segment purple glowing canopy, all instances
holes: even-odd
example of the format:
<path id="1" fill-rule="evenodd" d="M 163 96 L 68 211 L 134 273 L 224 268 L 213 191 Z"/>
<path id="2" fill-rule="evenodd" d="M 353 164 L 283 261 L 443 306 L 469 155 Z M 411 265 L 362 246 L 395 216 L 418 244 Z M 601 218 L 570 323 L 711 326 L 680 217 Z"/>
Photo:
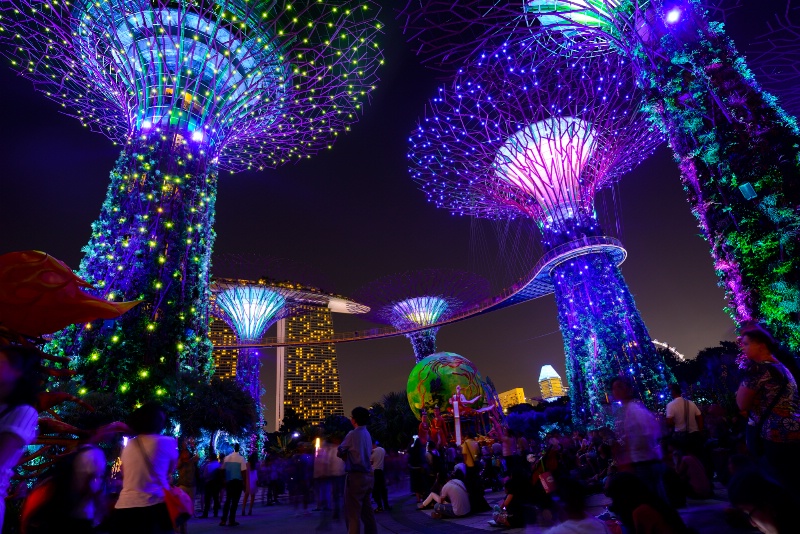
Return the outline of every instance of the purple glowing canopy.
<path id="1" fill-rule="evenodd" d="M 122 144 L 153 131 L 179 131 L 183 139 L 202 144 L 211 162 L 226 170 L 271 167 L 302 158 L 330 145 L 335 136 L 348 130 L 363 108 L 363 103 L 377 81 L 376 71 L 383 59 L 375 39 L 382 26 L 375 18 L 380 8 L 368 0 L 278 3 L 261 0 L 104 0 L 46 1 L 11 0 L 0 3 L 0 41 L 3 53 L 19 73 L 33 81 L 37 89 L 58 102 L 85 125 Z"/>
<path id="2" fill-rule="evenodd" d="M 412 177 L 420 183 L 430 201 L 455 213 L 491 218 L 512 218 L 524 213 L 546 226 L 561 221 L 593 215 L 595 194 L 598 189 L 616 180 L 650 155 L 663 138 L 640 111 L 643 105 L 642 94 L 630 64 L 619 55 L 609 54 L 574 59 L 555 56 L 528 41 L 506 43 L 497 53 L 484 55 L 471 65 L 460 69 L 452 85 L 440 88 L 438 96 L 432 99 L 428 112 L 410 138 L 409 157 Z"/>
<path id="3" fill-rule="evenodd" d="M 448 269 L 428 269 L 417 271 L 411 271 L 382 277 L 362 287 L 357 293 L 356 300 L 370 306 L 371 310 L 365 317 L 380 323 L 389 324 L 399 329 L 406 329 L 435 324 L 471 307 L 491 295 L 489 285 L 485 279 L 473 273 Z"/>

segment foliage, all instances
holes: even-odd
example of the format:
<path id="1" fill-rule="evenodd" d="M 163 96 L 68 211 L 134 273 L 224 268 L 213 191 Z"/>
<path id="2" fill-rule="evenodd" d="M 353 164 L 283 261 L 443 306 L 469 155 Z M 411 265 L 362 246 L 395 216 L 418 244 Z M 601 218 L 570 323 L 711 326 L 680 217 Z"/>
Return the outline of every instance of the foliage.
<path id="1" fill-rule="evenodd" d="M 542 403 L 534 409 L 514 412 L 510 409 L 506 421 L 510 430 L 521 434 L 528 438 L 540 438 L 540 433 L 546 428 L 557 427 L 560 431 L 565 432 L 570 431 L 572 427 L 572 422 L 571 409 L 569 405 L 550 405 L 550 403 Z"/>
<path id="2" fill-rule="evenodd" d="M 683 185 L 704 237 L 709 242 L 717 273 L 729 299 L 728 312 L 738 322 L 762 319 L 779 339 L 785 340 L 792 350 L 800 349 L 800 159 L 800 133 L 795 118 L 788 115 L 779 107 L 775 98 L 763 91 L 719 23 L 712 24 L 697 0 L 688 4 L 683 21 L 673 29 L 662 28 L 647 39 L 631 38 L 637 44 L 629 51 L 639 68 L 649 101 L 649 111 L 654 121 L 662 125 L 681 169 Z M 747 199 L 739 187 L 750 185 L 757 196 Z M 633 3 L 624 2 L 621 12 L 633 12 Z"/>
<path id="3" fill-rule="evenodd" d="M 714 403 L 719 404 L 727 409 L 736 411 L 735 394 L 741 379 L 740 372 L 736 361 L 740 351 L 734 342 L 722 341 L 719 346 L 706 348 L 700 351 L 695 359 L 680 360 L 667 350 L 663 349 L 667 363 L 684 392 L 695 401 L 702 404 Z M 666 353 L 671 354 L 667 358 Z"/>
<path id="4" fill-rule="evenodd" d="M 387 394 L 378 402 L 373 403 L 370 408 L 371 414 L 371 419 L 368 429 L 372 437 L 380 442 L 386 450 L 399 450 L 407 448 L 411 443 L 413 437 L 417 432 L 419 423 L 411 409 L 406 392 L 392 392 Z"/>
<path id="5" fill-rule="evenodd" d="M 233 380 L 228 380 L 215 377 L 209 382 L 191 376 L 183 375 L 184 386 L 188 382 L 193 382 L 190 387 L 180 387 L 175 389 L 190 392 L 164 405 L 171 409 L 173 417 L 181 426 L 181 433 L 185 436 L 198 437 L 203 429 L 210 432 L 221 430 L 233 436 L 256 432 L 258 420 L 255 402 L 249 394 L 240 384 Z"/>
<path id="6" fill-rule="evenodd" d="M 100 216 L 92 226 L 92 236 L 81 264 L 80 275 L 97 288 L 98 296 L 115 301 L 142 300 L 141 304 L 118 319 L 73 325 L 55 336 L 48 348 L 54 354 L 76 356 L 74 367 L 79 373 L 81 393 L 96 392 L 110 393 L 129 410 L 142 403 L 187 394 L 174 389 L 183 383 L 173 378 L 183 372 L 197 372 L 209 376 L 213 366 L 208 329 L 208 280 L 211 250 L 215 235 L 213 229 L 217 171 L 207 168 L 205 157 L 197 147 L 177 146 L 171 136 L 153 137 L 132 142 L 124 149 L 111 175 L 111 181 Z"/>
<path id="7" fill-rule="evenodd" d="M 284 417 L 281 423 L 279 430 L 280 433 L 290 433 L 308 425 L 307 420 L 302 418 L 300 414 L 297 413 L 295 409 L 287 405 L 284 410 Z"/>

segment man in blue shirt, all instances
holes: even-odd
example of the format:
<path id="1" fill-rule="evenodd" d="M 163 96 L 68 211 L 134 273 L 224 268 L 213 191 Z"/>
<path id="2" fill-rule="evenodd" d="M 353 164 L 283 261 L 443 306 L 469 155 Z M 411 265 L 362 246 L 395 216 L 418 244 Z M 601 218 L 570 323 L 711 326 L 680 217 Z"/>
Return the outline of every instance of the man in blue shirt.
<path id="1" fill-rule="evenodd" d="M 226 485 L 226 499 L 223 509 L 222 520 L 219 526 L 236 526 L 240 524 L 235 521 L 235 515 L 244 487 L 244 478 L 247 472 L 247 461 L 239 454 L 240 446 L 237 442 L 234 446 L 234 452 L 225 457 L 223 467 L 225 473 Z"/>
<path id="2" fill-rule="evenodd" d="M 363 521 L 365 534 L 377 534 L 377 527 L 371 503 L 371 495 L 374 485 L 374 481 L 371 466 L 372 439 L 366 427 L 369 421 L 369 411 L 363 407 L 355 407 L 351 413 L 351 421 L 355 428 L 349 432 L 342 443 L 338 448 L 338 456 L 344 460 L 346 473 L 344 508 L 346 524 L 348 529 L 348 534 L 360 534 L 360 522 Z"/>

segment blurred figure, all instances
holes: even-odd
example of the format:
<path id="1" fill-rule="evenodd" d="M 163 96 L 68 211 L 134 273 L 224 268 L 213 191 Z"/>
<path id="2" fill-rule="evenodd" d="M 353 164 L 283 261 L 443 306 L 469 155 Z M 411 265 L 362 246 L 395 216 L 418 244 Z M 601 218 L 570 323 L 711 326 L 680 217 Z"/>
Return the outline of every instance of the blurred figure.
<path id="1" fill-rule="evenodd" d="M 728 488 L 728 494 L 731 503 L 747 515 L 752 525 L 765 534 L 788 534 L 798 532 L 798 526 L 797 513 L 800 508 L 800 502 L 796 496 L 776 481 L 753 469 L 746 469 L 734 475 Z"/>
<path id="2" fill-rule="evenodd" d="M 676 510 L 669 506 L 666 501 L 657 495 L 635 474 L 628 472 L 622 472 L 610 477 L 606 489 L 606 495 L 613 501 L 608 510 L 617 515 L 630 534 L 688 534 L 689 530 Z"/>
<path id="3" fill-rule="evenodd" d="M 525 483 L 521 475 L 517 472 L 513 472 L 504 485 L 505 495 L 503 502 L 494 508 L 493 519 L 488 523 L 492 526 L 496 526 L 516 528 L 524 526 L 524 516 L 523 501 L 526 492 Z"/>
<path id="4" fill-rule="evenodd" d="M 204 488 L 205 486 L 203 512 L 201 518 L 207 518 L 213 499 L 213 517 L 218 517 L 220 506 L 220 496 L 224 483 L 224 473 L 222 470 L 221 455 L 218 457 L 209 446 L 209 457 L 202 470 L 202 476 L 204 479 Z"/>
<path id="5" fill-rule="evenodd" d="M 670 387 L 673 400 L 666 405 L 666 423 L 673 431 L 672 439 L 685 451 L 689 451 L 699 458 L 703 448 L 704 440 L 702 432 L 704 427 L 703 414 L 694 402 L 683 397 L 680 385 L 674 382 Z"/>
<path id="6" fill-rule="evenodd" d="M 257 453 L 253 452 L 249 456 L 247 460 L 247 474 L 245 482 L 244 496 L 242 500 L 242 509 L 241 516 L 252 515 L 253 506 L 258 488 L 258 458 Z M 248 497 L 250 501 L 250 507 L 249 514 L 246 511 Z"/>
<path id="7" fill-rule="evenodd" d="M 373 498 L 377 506 L 375 512 L 382 512 L 386 510 L 391 510 L 388 501 L 388 489 L 386 484 L 385 467 L 386 452 L 375 439 L 373 442 L 373 446 L 370 459 L 373 472 L 374 480 Z M 435 447 L 433 440 L 430 444 Z"/>
<path id="8" fill-rule="evenodd" d="M 461 517 L 470 513 L 471 509 L 469 495 L 465 484 L 463 472 L 459 469 L 455 469 L 450 480 L 446 482 L 439 493 L 430 493 L 426 499 L 418 507 L 419 510 L 426 508 L 435 503 L 432 517 L 436 519 L 457 517 Z"/>
<path id="9" fill-rule="evenodd" d="M 561 523 L 547 530 L 544 534 L 611 534 L 603 521 L 586 513 L 586 490 L 581 483 L 571 478 L 559 479 L 557 492 L 561 505 Z"/>
<path id="10" fill-rule="evenodd" d="M 40 388 L 41 377 L 39 372 L 40 356 L 37 349 L 12 346 L 0 347 L 0 531 L 2 531 L 5 508 L 5 499 L 8 493 L 13 468 L 20 459 L 25 448 L 35 439 L 38 420 L 38 411 L 34 408 Z"/>
<path id="11" fill-rule="evenodd" d="M 197 484 L 197 463 L 198 459 L 196 455 L 192 454 L 188 449 L 184 447 L 179 451 L 178 466 L 178 477 L 177 486 L 187 493 L 191 499 L 193 506 L 194 506 Z M 187 533 L 186 524 L 184 523 L 180 530 L 182 534 Z"/>
<path id="12" fill-rule="evenodd" d="M 164 499 L 164 488 L 169 488 L 169 476 L 176 469 L 178 458 L 178 449 L 177 440 L 170 436 L 161 435 L 166 426 L 167 416 L 160 404 L 148 403 L 132 412 L 127 424 L 136 435 L 121 452 L 123 479 L 122 491 L 115 506 L 113 532 L 123 534 L 163 533 L 168 534 L 173 532 L 173 526 Z"/>
<path id="13" fill-rule="evenodd" d="M 49 534 L 55 532 L 66 532 L 72 534 L 92 534 L 105 518 L 105 502 L 103 491 L 106 463 L 105 455 L 99 448 L 92 446 L 84 446 L 59 461 L 52 476 L 36 486 L 28 496 L 22 510 L 21 524 L 23 534 Z"/>
<path id="14" fill-rule="evenodd" d="M 662 454 L 659 441 L 661 434 L 657 420 L 639 401 L 634 399 L 634 389 L 628 377 L 618 376 L 611 381 L 612 396 L 623 404 L 616 413 L 616 430 L 617 444 L 615 454 L 616 465 L 620 471 L 629 471 L 635 473 L 653 493 L 667 501 L 667 497 L 662 479 L 663 473 Z"/>
<path id="15" fill-rule="evenodd" d="M 800 464 L 797 460 L 800 455 L 800 397 L 796 380 L 800 374 L 797 364 L 793 357 L 781 355 L 777 343 L 767 331 L 755 324 L 741 329 L 740 344 L 745 360 L 743 364 L 745 376 L 736 394 L 737 404 L 740 410 L 750 412 L 747 427 L 747 443 L 749 451 L 760 459 L 765 468 L 788 488 L 797 491 L 800 487 Z"/>

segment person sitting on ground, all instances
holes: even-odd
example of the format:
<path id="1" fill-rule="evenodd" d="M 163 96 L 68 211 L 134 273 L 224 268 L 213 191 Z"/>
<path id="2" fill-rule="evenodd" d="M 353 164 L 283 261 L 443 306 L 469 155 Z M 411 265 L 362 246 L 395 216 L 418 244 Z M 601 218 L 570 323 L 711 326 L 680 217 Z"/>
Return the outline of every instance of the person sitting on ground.
<path id="1" fill-rule="evenodd" d="M 521 474 L 513 472 L 504 485 L 505 497 L 503 501 L 500 505 L 496 506 L 493 512 L 493 519 L 488 523 L 492 526 L 509 527 L 515 528 L 524 526 L 524 517 L 523 502 L 526 491 L 525 484 Z"/>
<path id="2" fill-rule="evenodd" d="M 704 466 L 696 456 L 689 451 L 684 449 L 682 444 L 679 441 L 674 447 L 673 455 L 676 471 L 684 485 L 688 497 L 694 499 L 708 499 L 713 497 L 713 486 L 706 474 Z"/>
<path id="3" fill-rule="evenodd" d="M 635 474 L 628 472 L 620 472 L 610 478 L 606 490 L 606 495 L 613 500 L 608 509 L 617 516 L 630 534 L 687 534 L 689 531 L 678 512 L 657 495 Z"/>
<path id="4" fill-rule="evenodd" d="M 798 532 L 796 512 L 800 506 L 800 499 L 774 479 L 755 469 L 745 469 L 733 476 L 728 489 L 728 494 L 731 504 L 748 516 L 751 524 L 766 534 L 785 534 Z"/>
<path id="5" fill-rule="evenodd" d="M 463 480 L 464 476 L 461 470 L 455 470 L 452 475 L 452 478 L 443 486 L 440 494 L 431 493 L 418 507 L 420 510 L 426 508 L 435 502 L 434 508 L 433 519 L 440 519 L 444 517 L 461 517 L 469 514 L 471 510 L 469 498 L 466 487 Z"/>
<path id="6" fill-rule="evenodd" d="M 586 513 L 586 489 L 580 482 L 572 478 L 565 478 L 558 481 L 557 495 L 560 501 L 561 507 L 560 513 L 561 523 L 547 530 L 544 534 L 609 534 L 609 530 L 603 521 Z"/>

